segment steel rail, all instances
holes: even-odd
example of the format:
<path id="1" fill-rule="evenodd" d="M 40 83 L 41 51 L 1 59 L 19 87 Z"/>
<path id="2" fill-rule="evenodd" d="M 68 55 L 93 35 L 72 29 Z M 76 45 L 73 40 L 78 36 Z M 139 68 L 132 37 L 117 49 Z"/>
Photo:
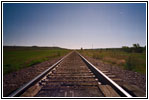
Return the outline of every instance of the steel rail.
<path id="1" fill-rule="evenodd" d="M 19 96 L 31 86 L 33 85 L 41 79 L 55 67 L 61 62 L 69 55 L 73 52 L 68 53 L 66 56 L 65 56 L 62 58 L 57 62 L 51 66 L 43 72 L 33 79 L 24 85 L 19 88 L 8 96 L 9 97 L 14 97 Z"/>
<path id="2" fill-rule="evenodd" d="M 132 97 L 130 94 L 125 91 L 125 90 L 112 80 L 106 75 L 92 64 L 79 53 L 77 52 L 82 59 L 88 66 L 91 70 L 92 72 L 93 70 L 93 72 L 97 77 L 97 78 L 105 84 L 108 84 L 112 86 L 112 88 L 113 88 L 118 92 L 119 92 L 121 96 L 130 97 Z"/>
<path id="3" fill-rule="evenodd" d="M 103 84 L 108 84 L 118 92 L 119 92 L 121 96 L 129 97 L 133 97 L 128 93 L 116 83 L 107 76 L 102 72 L 98 69 L 86 59 L 79 53 L 77 51 L 77 53 L 86 64 L 88 65 L 89 69 L 91 69 L 91 70 L 96 76 L 99 80 L 103 82 Z M 8 96 L 9 97 L 14 97 L 19 96 L 24 92 L 31 86 L 35 84 L 40 80 L 48 73 L 54 68 L 68 56 L 73 52 L 71 52 L 65 56 L 57 62 L 51 66 L 46 70 L 30 81 L 18 89 Z"/>

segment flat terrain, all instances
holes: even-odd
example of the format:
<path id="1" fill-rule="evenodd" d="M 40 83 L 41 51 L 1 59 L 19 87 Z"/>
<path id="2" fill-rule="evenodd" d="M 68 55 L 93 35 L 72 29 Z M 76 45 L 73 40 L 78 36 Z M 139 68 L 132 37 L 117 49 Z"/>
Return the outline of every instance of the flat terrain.
<path id="1" fill-rule="evenodd" d="M 58 48 L 56 47 L 4 47 L 3 50 L 3 76 L 4 74 L 3 81 L 3 90 L 4 96 L 8 95 L 10 93 L 27 82 L 28 82 L 35 77 L 41 73 L 48 68 L 63 56 L 67 54 L 70 50 Z"/>
<path id="2" fill-rule="evenodd" d="M 41 48 L 37 47 L 23 48 L 24 47 L 18 48 L 12 48 L 8 47 L 10 48 L 4 48 L 4 64 L 3 68 L 4 72 L 3 83 L 3 90 L 4 96 L 6 96 L 16 89 L 18 88 L 32 79 L 41 73 L 48 68 L 57 61 L 63 56 L 67 54 L 70 50 L 63 49 L 57 48 Z M 121 86 L 126 84 L 135 85 L 144 90 L 143 94 L 144 93 L 146 88 L 146 76 L 143 70 L 136 72 L 137 70 L 135 69 L 141 68 L 135 65 L 134 69 L 131 69 L 125 68 L 127 63 L 128 58 L 133 55 L 137 58 L 137 57 L 141 57 L 137 59 L 143 59 L 141 60 L 137 60 L 138 62 L 135 60 L 131 62 L 132 64 L 135 62 L 140 66 L 142 62 L 142 66 L 143 66 L 144 62 L 145 53 L 126 53 L 122 51 L 120 52 L 104 51 L 103 49 L 102 51 L 96 50 L 95 51 L 89 50 L 82 50 L 84 51 L 80 51 L 85 57 L 99 69 L 106 72 L 111 73 L 111 77 L 116 76 L 116 79 L 112 79 L 117 82 Z M 59 75 L 58 71 L 66 73 L 65 72 L 69 71 L 69 67 L 73 68 L 74 67 L 78 68 L 76 69 L 71 70 L 70 75 L 71 76 L 76 75 L 74 74 L 71 75 L 71 72 L 75 72 L 73 71 L 78 70 L 77 72 L 81 71 L 84 66 L 86 66 L 81 61 L 79 57 L 74 54 L 68 58 L 67 59 L 64 63 L 61 64 L 64 66 L 59 68 L 61 69 L 56 71 L 57 75 Z M 74 96 L 72 95 L 81 96 L 86 94 L 75 94 L 75 92 L 72 93 L 73 88 L 72 88 L 71 92 L 69 88 L 65 91 L 66 93 L 64 94 L 59 93 L 58 95 L 60 95 L 67 96 L 67 92 L 69 95 Z M 47 94 L 41 94 L 44 92 L 40 91 L 38 95 L 35 96 L 47 96 Z M 88 94 L 91 96 L 96 96 L 101 94 L 96 93 L 98 94 Z M 108 58 L 108 61 L 104 60 L 106 59 Z M 83 90 L 87 92 L 87 89 Z M 50 95 L 54 97 L 54 94 Z M 144 70 L 146 68 L 142 67 Z M 130 59 L 130 61 L 132 60 L 134 59 Z M 28 63 L 25 62 L 28 61 Z M 117 59 L 115 60 L 112 59 Z M 112 62 L 109 61 L 114 61 Z"/>
<path id="3" fill-rule="evenodd" d="M 93 50 L 89 49 L 91 50 L 80 50 L 79 52 L 84 55 L 98 60 L 103 62 L 109 64 L 120 67 L 120 68 L 132 71 L 137 72 L 144 74 L 146 74 L 146 53 L 145 49 L 142 53 L 130 52 L 129 53 L 124 51 L 120 49 L 116 50 L 118 49 L 108 49 L 110 50 L 102 49 Z"/>
<path id="4" fill-rule="evenodd" d="M 135 85 L 137 86 L 144 91 L 146 91 L 146 73 L 145 75 L 146 68 L 145 64 L 146 62 L 145 53 L 126 53 L 122 51 L 118 52 L 113 52 L 109 50 L 110 51 L 102 50 L 103 51 L 97 50 L 82 50 L 84 51 L 80 51 L 86 58 L 87 59 L 99 69 L 101 70 L 105 70 L 109 73 L 113 74 L 114 75 L 120 79 L 122 80 L 116 83 L 120 84 L 118 85 L 129 84 Z M 136 56 L 135 57 L 135 59 L 131 59 L 132 61 L 131 63 L 135 65 L 132 70 L 125 68 L 127 62 L 126 62 L 128 57 L 132 55 Z M 111 58 L 105 61 L 104 58 Z M 103 58 L 98 58 L 98 57 L 102 57 Z M 139 69 L 143 69 L 144 70 L 139 70 Z M 115 59 L 117 60 L 112 60 Z M 140 68 L 141 65 L 142 67 Z M 136 60 L 137 58 L 137 62 Z M 95 56 L 97 57 L 94 57 Z M 142 62 L 142 65 L 141 64 Z"/>
<path id="5" fill-rule="evenodd" d="M 40 63 L 44 61 L 50 60 L 54 58 L 56 58 L 62 56 L 63 56 L 69 52 L 69 50 L 65 49 L 63 49 L 55 47 L 51 48 L 53 47 L 4 47 L 3 50 L 3 73 L 4 75 L 10 73 L 10 72 L 14 72 L 23 68 L 24 68 Z"/>

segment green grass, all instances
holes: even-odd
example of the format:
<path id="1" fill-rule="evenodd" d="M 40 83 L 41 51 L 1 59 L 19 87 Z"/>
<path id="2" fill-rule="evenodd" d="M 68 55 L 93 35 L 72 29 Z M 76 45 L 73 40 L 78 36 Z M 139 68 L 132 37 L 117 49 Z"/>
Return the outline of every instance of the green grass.
<path id="1" fill-rule="evenodd" d="M 85 55 L 93 58 L 96 59 L 103 61 L 105 63 L 106 63 L 118 66 L 124 69 L 130 70 L 136 72 L 138 72 L 144 74 L 146 73 L 146 54 L 145 50 L 143 53 L 132 53 L 134 52 L 129 53 L 119 49 L 119 50 L 112 49 L 108 50 L 102 49 L 104 50 L 100 50 L 99 49 L 95 50 L 86 50 L 78 51 L 81 53 Z"/>
<path id="2" fill-rule="evenodd" d="M 4 47 L 3 50 L 3 73 L 4 75 L 9 73 L 12 72 L 16 71 L 20 69 L 34 65 L 42 62 L 48 60 L 58 57 L 63 56 L 69 52 L 69 50 L 57 48 L 49 48 L 33 47 Z"/>

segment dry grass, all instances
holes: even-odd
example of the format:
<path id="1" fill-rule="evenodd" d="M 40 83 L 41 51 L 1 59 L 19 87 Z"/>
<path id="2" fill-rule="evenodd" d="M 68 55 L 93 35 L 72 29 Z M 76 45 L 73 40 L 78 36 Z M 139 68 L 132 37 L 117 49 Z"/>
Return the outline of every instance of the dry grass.
<path id="1" fill-rule="evenodd" d="M 85 55 L 93 58 L 96 59 L 103 61 L 103 62 L 118 66 L 124 69 L 131 70 L 137 72 L 139 72 L 145 74 L 146 72 L 146 53 L 145 51 L 141 53 L 132 53 L 134 52 L 129 53 L 119 49 L 119 50 L 112 49 L 108 50 L 103 50 L 105 49 L 100 50 L 98 49 L 96 50 L 86 50 L 78 51 L 81 53 Z"/>

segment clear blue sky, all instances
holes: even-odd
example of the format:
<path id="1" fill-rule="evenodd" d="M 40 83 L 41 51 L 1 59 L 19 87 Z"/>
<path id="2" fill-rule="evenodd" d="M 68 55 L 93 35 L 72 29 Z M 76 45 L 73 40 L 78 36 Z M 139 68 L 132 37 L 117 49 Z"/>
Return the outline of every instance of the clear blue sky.
<path id="1" fill-rule="evenodd" d="M 43 4 L 37 3 L 33 4 L 25 3 L 17 3 L 19 4 L 11 3 L 4 3 L 3 6 L 3 44 L 6 45 L 33 46 L 31 45 L 44 46 L 57 46 L 67 48 L 71 48 L 75 49 L 83 47 L 84 48 L 92 48 L 92 43 L 94 48 L 107 48 L 114 47 L 131 46 L 135 43 L 139 43 L 142 47 L 146 45 L 146 3 L 128 3 L 130 4 L 124 3 L 84 3 L 79 4 L 77 3 L 61 3 L 57 4 L 51 3 L 53 4 L 47 3 Z"/>

